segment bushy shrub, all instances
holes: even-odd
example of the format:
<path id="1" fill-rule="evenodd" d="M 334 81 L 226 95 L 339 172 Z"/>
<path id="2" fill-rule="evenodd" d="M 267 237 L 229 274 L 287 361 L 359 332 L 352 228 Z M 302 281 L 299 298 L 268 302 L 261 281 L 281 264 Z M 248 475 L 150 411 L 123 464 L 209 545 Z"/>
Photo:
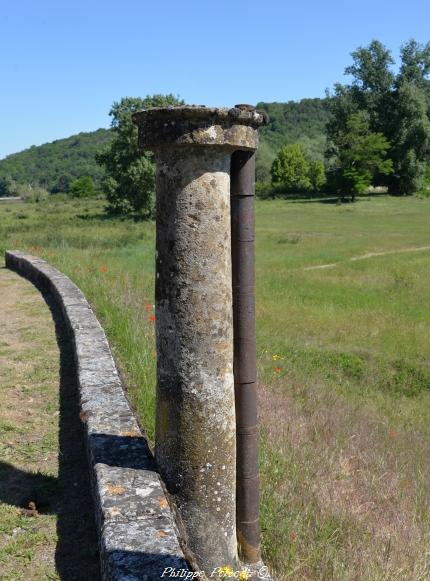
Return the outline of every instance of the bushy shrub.
<path id="1" fill-rule="evenodd" d="M 294 144 L 284 145 L 279 151 L 277 156 L 273 162 L 271 170 L 272 180 L 272 195 L 267 197 L 275 197 L 286 193 L 311 192 L 315 193 L 321 191 L 326 183 L 326 179 L 324 165 L 321 160 L 317 160 L 309 159 L 302 145 L 298 143 Z"/>
<path id="2" fill-rule="evenodd" d="M 152 153 L 140 149 L 138 145 L 138 130 L 132 119 L 132 114 L 137 111 L 151 107 L 172 106 L 184 104 L 183 101 L 171 95 L 150 95 L 143 99 L 127 97 L 114 103 L 109 114 L 112 118 L 111 129 L 113 138 L 108 147 L 96 156 L 96 161 L 105 169 L 105 176 L 102 182 L 102 188 L 108 202 L 107 211 L 112 214 L 122 214 L 135 213 L 146 218 L 153 216 L 155 193 L 155 166 Z"/>
<path id="3" fill-rule="evenodd" d="M 258 182 L 260 181 L 256 182 L 256 187 L 255 194 L 256 192 L 256 197 L 263 200 L 268 199 L 272 199 L 275 197 L 274 193 L 274 189 L 272 185 L 268 183 L 264 182 Z"/>
<path id="4" fill-rule="evenodd" d="M 306 191 L 310 190 L 312 186 L 309 177 L 309 172 L 310 168 L 303 147 L 299 144 L 284 145 L 280 150 L 272 165 L 271 172 L 272 180 L 272 184 L 277 185 L 282 184 L 287 191 Z"/>
<path id="5" fill-rule="evenodd" d="M 93 180 L 90 176 L 82 176 L 74 181 L 71 186 L 70 190 L 70 194 L 74 197 L 83 198 L 96 196 L 96 192 Z"/>

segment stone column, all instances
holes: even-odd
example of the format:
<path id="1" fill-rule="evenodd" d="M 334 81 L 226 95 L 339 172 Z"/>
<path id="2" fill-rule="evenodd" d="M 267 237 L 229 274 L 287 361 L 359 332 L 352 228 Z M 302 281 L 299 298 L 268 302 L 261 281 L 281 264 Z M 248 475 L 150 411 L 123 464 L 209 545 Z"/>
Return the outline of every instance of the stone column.
<path id="1" fill-rule="evenodd" d="M 139 126 L 139 146 L 155 152 L 157 165 L 156 192 L 157 198 L 156 283 L 157 397 L 155 454 L 162 478 L 178 509 L 186 530 L 188 544 L 200 567 L 210 573 L 214 567 L 236 564 L 237 558 L 236 523 L 236 441 L 233 366 L 233 338 L 230 216 L 230 156 L 235 149 L 254 151 L 257 145 L 257 127 L 264 121 L 261 113 L 240 109 L 212 109 L 204 107 L 172 107 L 150 109 L 134 114 L 134 120 Z"/>

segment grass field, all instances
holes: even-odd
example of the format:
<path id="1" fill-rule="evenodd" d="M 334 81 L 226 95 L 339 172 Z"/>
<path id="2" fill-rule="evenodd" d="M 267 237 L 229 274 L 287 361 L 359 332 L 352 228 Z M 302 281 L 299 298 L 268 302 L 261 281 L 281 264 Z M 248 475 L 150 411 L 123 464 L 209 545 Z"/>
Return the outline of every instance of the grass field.
<path id="1" fill-rule="evenodd" d="M 263 556 L 279 579 L 312 580 L 430 579 L 430 341 L 430 310 L 427 306 L 430 288 L 430 200 L 377 196 L 340 206 L 320 201 L 270 201 L 257 203 L 257 336 L 260 390 Z M 104 218 L 100 201 L 66 201 L 56 198 L 38 204 L 0 205 L 0 251 L 8 248 L 23 249 L 42 256 L 70 276 L 86 294 L 103 323 L 128 384 L 129 392 L 151 440 L 154 432 L 154 375 L 155 357 L 153 336 L 154 224 Z"/>
<path id="2" fill-rule="evenodd" d="M 49 312 L 41 296 L 31 284 L 4 270 L 0 270 L 0 290 L 2 297 L 0 352 L 0 391 L 1 395 L 0 426 L 0 578 L 9 581 L 21 579 L 35 580 L 55 577 L 56 520 L 52 510 L 47 510 L 37 518 L 30 518 L 22 508 L 28 508 L 28 502 L 36 500 L 34 490 L 42 491 L 45 499 L 52 497 L 57 478 L 58 430 L 58 361 L 55 334 Z"/>
<path id="3" fill-rule="evenodd" d="M 56 313 L 57 327 L 53 325 L 51 313 L 41 294 L 31 283 L 5 268 L 0 268 L 0 291 L 1 301 L 0 324 L 0 535 L 0 580 L 5 581 L 94 581 L 98 580 L 98 553 L 88 469 L 85 455 L 83 426 L 78 416 L 77 386 L 73 372 L 73 354 L 70 341 L 66 339 L 64 326 Z M 61 358 L 56 339 L 56 329 L 62 346 Z"/>

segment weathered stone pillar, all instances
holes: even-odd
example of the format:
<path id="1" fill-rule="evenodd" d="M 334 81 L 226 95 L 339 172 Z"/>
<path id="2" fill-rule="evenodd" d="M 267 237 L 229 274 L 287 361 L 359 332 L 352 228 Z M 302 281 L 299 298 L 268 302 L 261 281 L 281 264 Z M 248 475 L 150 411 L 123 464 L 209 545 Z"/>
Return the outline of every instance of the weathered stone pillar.
<path id="1" fill-rule="evenodd" d="M 189 546 L 201 567 L 210 573 L 213 567 L 234 564 L 237 559 L 235 491 L 236 483 L 236 449 L 233 360 L 232 291 L 230 221 L 230 156 L 235 149 L 254 150 L 257 145 L 257 127 L 264 121 L 261 113 L 239 109 L 213 109 L 202 107 L 173 107 L 151 109 L 134 114 L 134 121 L 139 125 L 139 146 L 155 151 L 157 166 L 156 188 L 157 200 L 156 285 L 157 386 L 156 438 L 155 453 L 161 475 L 178 508 L 187 532 Z"/>

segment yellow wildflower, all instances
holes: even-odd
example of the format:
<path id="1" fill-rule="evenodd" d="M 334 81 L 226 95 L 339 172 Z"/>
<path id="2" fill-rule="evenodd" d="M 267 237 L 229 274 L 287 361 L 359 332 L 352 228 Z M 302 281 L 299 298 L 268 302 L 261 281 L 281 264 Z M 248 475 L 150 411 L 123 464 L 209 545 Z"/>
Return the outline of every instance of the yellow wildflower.
<path id="1" fill-rule="evenodd" d="M 228 566 L 223 566 L 225 567 L 220 567 L 218 573 L 221 578 L 227 577 L 231 577 L 233 574 L 234 573 L 232 568 Z"/>

